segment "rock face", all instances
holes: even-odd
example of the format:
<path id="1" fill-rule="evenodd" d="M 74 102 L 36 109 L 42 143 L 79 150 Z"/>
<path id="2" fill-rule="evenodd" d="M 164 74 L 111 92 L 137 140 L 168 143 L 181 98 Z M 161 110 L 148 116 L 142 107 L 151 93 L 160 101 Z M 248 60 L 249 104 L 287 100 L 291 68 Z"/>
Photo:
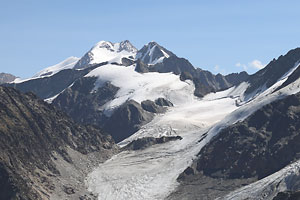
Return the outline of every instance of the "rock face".
<path id="1" fill-rule="evenodd" d="M 141 102 L 141 105 L 143 109 L 149 112 L 154 113 L 164 113 L 166 110 L 166 108 L 158 105 L 154 102 L 149 100 L 144 100 L 146 101 Z"/>
<path id="2" fill-rule="evenodd" d="M 166 99 L 162 98 L 159 98 L 155 100 L 155 104 L 160 106 L 164 106 L 171 107 L 173 106 L 172 102 L 171 102 Z"/>
<path id="3" fill-rule="evenodd" d="M 233 85 L 237 85 L 242 82 L 247 80 L 249 78 L 249 74 L 247 72 L 243 71 L 239 73 L 232 73 L 225 76 L 225 78 L 227 81 L 228 82 L 232 84 Z"/>
<path id="4" fill-rule="evenodd" d="M 246 93 L 247 94 L 249 94 L 253 92 L 264 85 L 265 84 L 267 88 L 274 84 L 277 80 L 295 66 L 295 65 L 299 60 L 300 62 L 300 48 L 295 48 L 297 49 L 290 50 L 286 55 L 282 56 L 280 56 L 277 60 L 275 59 L 271 61 L 268 65 L 254 74 L 250 76 L 248 82 L 250 83 L 250 87 L 247 88 Z"/>
<path id="5" fill-rule="evenodd" d="M 163 73 L 173 72 L 174 74 L 179 75 L 183 72 L 187 72 L 192 73 L 196 70 L 195 69 L 191 63 L 187 60 L 183 58 L 178 58 L 177 56 L 173 55 L 173 56 L 166 58 L 162 62 L 152 66 L 149 66 L 149 70 L 151 71 Z"/>
<path id="6" fill-rule="evenodd" d="M 273 200 L 299 200 L 300 198 L 300 191 L 292 192 L 293 191 L 289 191 L 285 192 L 279 192 L 276 197 L 273 198 Z"/>
<path id="7" fill-rule="evenodd" d="M 277 101 L 267 105 L 253 114 L 245 120 L 237 123 L 223 130 L 208 144 L 200 151 L 196 169 L 211 177 L 224 178 L 244 178 L 257 177 L 261 179 L 281 169 L 293 161 L 299 159 L 300 147 L 300 137 L 299 133 L 300 127 L 300 94 L 289 96 L 282 100 Z"/>
<path id="8" fill-rule="evenodd" d="M 116 142 L 119 142 L 128 137 L 138 130 L 139 130 L 141 126 L 149 122 L 153 119 L 154 115 L 154 114 L 147 111 L 143 109 L 141 105 L 133 100 L 129 100 L 118 108 L 117 109 L 107 121 L 104 125 L 103 129 L 107 132 L 110 133 Z"/>
<path id="9" fill-rule="evenodd" d="M 148 147 L 156 144 L 160 144 L 165 143 L 171 141 L 177 140 L 181 140 L 183 138 L 179 136 L 167 136 L 169 137 L 163 136 L 163 137 L 157 138 L 152 137 L 148 137 L 140 138 L 131 142 L 122 149 L 125 150 L 139 150 L 144 149 Z"/>
<path id="10" fill-rule="evenodd" d="M 149 72 L 148 65 L 143 63 L 141 60 L 137 60 L 136 63 L 135 71 L 139 72 L 140 73 L 145 73 Z"/>
<path id="11" fill-rule="evenodd" d="M 15 75 L 4 73 L 0 73 L 0 84 L 7 83 L 15 80 L 17 77 L 13 76 Z"/>
<path id="12" fill-rule="evenodd" d="M 146 45 L 142 46 L 144 47 L 138 51 L 136 57 L 137 60 L 141 60 L 143 63 L 153 65 L 157 63 L 162 62 L 164 59 L 174 55 L 174 54 L 158 44 L 156 42 L 152 41 L 153 42 L 150 42 Z"/>
<path id="13" fill-rule="evenodd" d="M 103 134 L 101 131 L 91 126 L 85 126 L 79 125 L 74 122 L 64 114 L 56 109 L 52 106 L 39 99 L 32 93 L 23 94 L 12 88 L 0 87 L 0 186 L 0 199 L 16 199 L 20 200 L 35 199 L 49 199 L 50 195 L 57 189 L 57 182 L 53 181 L 54 178 L 58 178 L 61 174 L 55 161 L 60 156 L 65 162 L 71 165 L 75 162 L 69 152 L 68 149 L 83 156 L 93 152 L 103 152 L 103 156 L 108 151 L 114 147 L 114 143 L 111 137 Z"/>
<path id="14" fill-rule="evenodd" d="M 53 105 L 67 113 L 70 116 L 77 122 L 88 124 L 92 124 L 97 126 L 102 127 L 105 122 L 107 118 L 102 111 L 101 108 L 104 104 L 113 99 L 119 88 L 114 86 L 108 82 L 104 83 L 102 87 L 100 87 L 95 91 L 91 92 L 95 86 L 96 78 L 88 77 L 84 77 L 77 80 L 73 85 L 62 92 L 52 103 Z"/>
<path id="15" fill-rule="evenodd" d="M 300 67 L 298 67 L 288 78 L 281 86 L 277 88 L 274 92 L 280 90 L 282 88 L 283 88 L 288 85 L 297 80 L 300 76 Z"/>

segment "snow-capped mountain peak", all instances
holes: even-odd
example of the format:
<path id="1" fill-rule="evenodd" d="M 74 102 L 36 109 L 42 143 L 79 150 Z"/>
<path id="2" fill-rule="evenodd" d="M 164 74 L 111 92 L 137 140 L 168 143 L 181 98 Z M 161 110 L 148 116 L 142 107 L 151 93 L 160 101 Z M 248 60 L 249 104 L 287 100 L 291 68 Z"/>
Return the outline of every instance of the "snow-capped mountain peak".
<path id="1" fill-rule="evenodd" d="M 136 56 L 136 59 L 139 59 L 146 64 L 148 64 L 153 65 L 161 62 L 166 58 L 170 57 L 170 56 L 174 55 L 174 54 L 158 44 L 154 41 L 151 41 L 140 50 L 138 52 Z"/>
<path id="2" fill-rule="evenodd" d="M 137 49 L 127 40 L 121 42 L 117 43 L 113 43 L 108 41 L 101 41 L 97 43 L 93 46 L 91 50 L 86 53 L 75 66 L 74 68 L 77 69 L 81 69 L 91 64 L 104 63 L 102 62 L 117 63 L 121 63 L 122 58 L 127 57 L 134 59 L 137 52 Z"/>
<path id="3" fill-rule="evenodd" d="M 125 40 L 118 43 L 113 43 L 109 41 L 101 41 L 96 44 L 91 50 L 95 50 L 97 48 L 104 48 L 111 51 L 120 52 L 125 51 L 135 53 L 137 52 L 137 49 L 127 40 Z"/>
<path id="4" fill-rule="evenodd" d="M 137 53 L 137 51 L 136 47 L 135 47 L 131 44 L 129 40 L 126 40 L 119 43 L 119 51 L 123 51 L 124 50 L 130 52 Z"/>

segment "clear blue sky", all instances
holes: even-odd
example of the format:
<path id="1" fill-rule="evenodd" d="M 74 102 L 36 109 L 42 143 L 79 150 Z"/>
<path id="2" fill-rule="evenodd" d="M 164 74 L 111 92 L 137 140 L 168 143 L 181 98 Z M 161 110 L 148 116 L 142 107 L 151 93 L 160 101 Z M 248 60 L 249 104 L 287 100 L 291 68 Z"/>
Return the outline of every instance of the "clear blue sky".
<path id="1" fill-rule="evenodd" d="M 256 71 L 256 66 L 267 64 L 271 60 L 293 48 L 300 46 L 300 1 L 286 1 L 265 0 L 243 1 L 239 0 L 207 1 L 147 0 L 105 1 L 87 0 L 83 1 L 55 0 L 48 1 L 44 0 L 0 0 L 0 72 L 6 72 L 14 74 L 23 78 L 31 76 L 39 70 L 57 63 L 70 56 L 80 57 L 98 41 L 105 40 L 116 42 L 128 39 L 138 48 L 153 40 L 175 53 L 177 56 L 187 58 L 194 66 L 209 70 L 215 73 L 220 72 L 224 73 L 237 72 L 246 69 L 251 73 Z"/>

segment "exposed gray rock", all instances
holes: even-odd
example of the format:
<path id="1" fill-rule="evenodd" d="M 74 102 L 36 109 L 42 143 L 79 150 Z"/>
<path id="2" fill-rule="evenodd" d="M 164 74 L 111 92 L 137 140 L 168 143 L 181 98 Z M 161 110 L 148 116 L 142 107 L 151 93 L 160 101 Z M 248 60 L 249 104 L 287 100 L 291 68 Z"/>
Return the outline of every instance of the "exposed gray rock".
<path id="1" fill-rule="evenodd" d="M 179 136 L 167 136 L 169 137 L 164 136 L 163 137 L 157 138 L 152 137 L 148 137 L 140 138 L 131 142 L 122 149 L 125 150 L 139 150 L 144 149 L 151 146 L 156 144 L 160 144 L 165 143 L 171 141 L 180 140 L 183 138 Z"/>
<path id="2" fill-rule="evenodd" d="M 108 119 L 103 128 L 105 131 L 112 135 L 112 136 L 116 142 L 119 142 L 128 137 L 138 130 L 139 130 L 141 126 L 149 122 L 153 119 L 154 115 L 155 114 L 145 111 L 141 106 L 141 105 L 133 100 L 129 100 L 114 111 L 111 117 Z"/>
<path id="3" fill-rule="evenodd" d="M 135 62 L 133 59 L 129 59 L 124 57 L 123 59 L 122 57 L 121 63 L 122 61 L 122 65 L 127 66 L 133 65 Z"/>
<path id="4" fill-rule="evenodd" d="M 267 105 L 250 116 L 242 122 L 239 122 L 223 130 L 208 144 L 200 151 L 197 163 L 197 171 L 203 171 L 205 175 L 222 178 L 244 178 L 257 177 L 261 179 L 281 169 L 295 160 L 299 159 L 300 151 L 299 147 L 300 143 L 300 137 L 299 133 L 300 127 L 300 94 L 289 96 L 282 100 L 277 101 Z"/>
<path id="5" fill-rule="evenodd" d="M 102 110 L 101 107 L 102 106 L 109 101 L 113 100 L 113 99 L 119 88 L 115 87 L 111 83 L 107 82 L 100 87 L 93 91 L 97 77 L 84 77 L 77 80 L 73 85 L 62 92 L 52 103 L 53 105 L 62 110 L 72 117 L 75 121 L 86 124 L 92 124 L 97 126 L 102 127 L 107 119 Z"/>
<path id="6" fill-rule="evenodd" d="M 243 71 L 239 73 L 232 73 L 225 76 L 226 81 L 233 85 L 237 85 L 244 81 L 245 81 L 249 78 L 249 74 L 247 72 Z"/>
<path id="7" fill-rule="evenodd" d="M 146 101 L 142 101 L 141 104 L 142 108 L 147 111 L 153 113 L 162 113 L 166 112 L 167 109 L 164 107 L 158 105 L 152 101 L 148 100 L 144 100 Z"/>
<path id="8" fill-rule="evenodd" d="M 164 98 L 159 98 L 155 100 L 155 104 L 160 105 L 158 106 L 163 106 L 172 107 L 173 106 L 172 102 L 171 102 L 168 100 Z"/>
<path id="9" fill-rule="evenodd" d="M 17 77 L 11 74 L 5 73 L 0 73 L 0 84 L 6 83 L 14 81 Z"/>
<path id="10" fill-rule="evenodd" d="M 149 42 L 148 44 L 143 46 L 143 48 L 138 51 L 137 54 L 136 58 L 141 60 L 142 62 L 146 64 L 150 64 L 154 62 L 156 60 L 162 57 L 165 57 L 165 53 L 166 54 L 169 56 L 173 56 L 174 54 L 166 49 L 155 42 Z"/>
<path id="11" fill-rule="evenodd" d="M 213 200 L 224 197 L 228 193 L 245 185 L 252 183 L 256 179 L 230 179 L 214 178 L 206 176 L 201 173 L 194 173 L 193 169 L 189 167 L 186 171 L 189 170 L 189 175 L 187 175 L 178 180 L 180 184 L 165 200 Z"/>
<path id="12" fill-rule="evenodd" d="M 172 72 L 177 75 L 179 75 L 183 72 L 195 73 L 195 69 L 191 63 L 187 60 L 183 58 L 178 58 L 178 57 L 174 55 L 170 57 L 164 59 L 162 63 L 159 63 L 155 65 L 151 66 L 149 66 L 149 71 L 164 73 Z"/>
<path id="13" fill-rule="evenodd" d="M 275 92 L 285 87 L 298 79 L 299 79 L 300 75 L 300 67 L 298 67 L 288 78 L 283 84 L 274 91 Z"/>
<path id="14" fill-rule="evenodd" d="M 115 148 L 112 138 L 94 127 L 90 126 L 84 126 L 77 124 L 63 113 L 57 110 L 52 106 L 39 99 L 32 93 L 23 94 L 12 88 L 4 87 L 0 87 L 0 186 L 0 195 L 1 199 L 15 199 L 19 200 L 36 199 L 48 199 L 57 189 L 58 184 L 57 180 L 61 180 L 62 172 L 56 162 L 58 157 L 70 166 L 74 166 L 74 163 L 78 161 L 71 155 L 69 150 L 76 152 L 84 158 L 89 154 L 94 153 L 99 153 L 103 157 L 107 157 L 108 153 Z M 73 188 L 76 194 L 77 189 Z M 68 190 L 72 193 L 74 191 Z"/>
<path id="15" fill-rule="evenodd" d="M 137 60 L 136 63 L 135 71 L 136 71 L 140 73 L 145 73 L 149 72 L 148 65 L 144 64 L 141 60 Z"/>
<path id="16" fill-rule="evenodd" d="M 276 195 L 277 196 L 272 199 L 274 200 L 300 200 L 300 191 L 294 191 L 296 192 L 291 191 L 287 191 L 285 192 L 280 192 Z"/>
<path id="17" fill-rule="evenodd" d="M 249 94 L 261 87 L 262 87 L 265 83 L 267 88 L 274 84 L 281 77 L 287 72 L 294 67 L 297 62 L 300 61 L 300 48 L 295 48 L 297 49 L 290 50 L 287 54 L 283 56 L 281 54 L 278 59 L 274 59 L 265 67 L 254 74 L 250 76 L 248 81 L 250 84 L 246 91 L 246 94 Z"/>

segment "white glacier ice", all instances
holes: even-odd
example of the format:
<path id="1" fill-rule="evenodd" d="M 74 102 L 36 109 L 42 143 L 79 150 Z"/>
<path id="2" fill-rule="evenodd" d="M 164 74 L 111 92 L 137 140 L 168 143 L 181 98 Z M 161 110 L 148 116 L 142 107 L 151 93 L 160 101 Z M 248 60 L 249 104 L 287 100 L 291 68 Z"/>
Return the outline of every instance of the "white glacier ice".
<path id="1" fill-rule="evenodd" d="M 275 93 L 274 91 L 280 84 L 275 84 L 261 93 L 248 97 L 247 101 L 243 102 L 243 95 L 250 83 L 243 83 L 236 87 L 230 88 L 224 91 L 208 94 L 204 98 L 200 99 L 193 96 L 192 90 L 194 86 L 191 82 L 181 82 L 175 75 L 167 73 L 163 74 L 150 73 L 142 74 L 135 74 L 134 70 L 134 66 L 129 67 L 113 66 L 109 65 L 105 68 L 93 70 L 88 76 L 98 76 L 98 86 L 105 81 L 109 81 L 121 88 L 114 102 L 107 104 L 107 108 L 119 105 L 127 99 L 134 99 L 140 101 L 147 99 L 153 100 L 158 97 L 163 97 L 176 102 L 174 107 L 170 108 L 165 114 L 161 114 L 156 116 L 153 121 L 147 124 L 130 137 L 120 142 L 121 148 L 133 140 L 142 137 L 157 137 L 175 135 L 180 135 L 183 139 L 153 146 L 143 150 L 121 152 L 97 167 L 86 179 L 86 184 L 89 190 L 98 195 L 98 200 L 131 199 L 164 199 L 175 189 L 178 184 L 176 180 L 179 174 L 183 172 L 191 163 L 197 154 L 205 144 L 223 128 L 244 119 L 261 107 L 273 101 L 298 92 L 300 91 L 300 79 Z M 183 95 L 184 98 L 176 99 L 172 99 L 171 92 L 174 92 L 174 96 Z M 279 80 L 282 84 L 287 79 L 286 75 Z"/>

